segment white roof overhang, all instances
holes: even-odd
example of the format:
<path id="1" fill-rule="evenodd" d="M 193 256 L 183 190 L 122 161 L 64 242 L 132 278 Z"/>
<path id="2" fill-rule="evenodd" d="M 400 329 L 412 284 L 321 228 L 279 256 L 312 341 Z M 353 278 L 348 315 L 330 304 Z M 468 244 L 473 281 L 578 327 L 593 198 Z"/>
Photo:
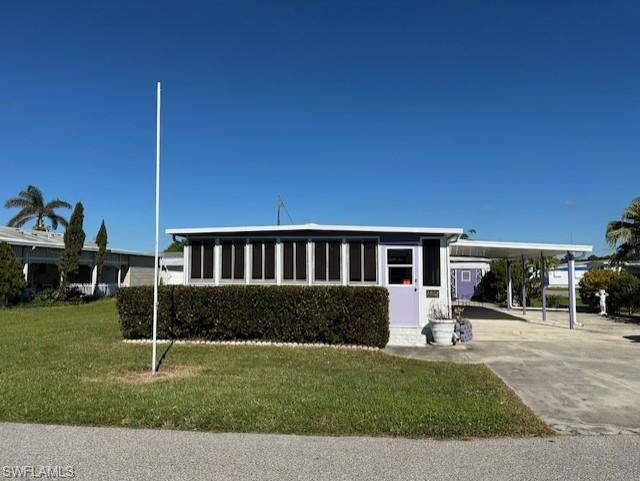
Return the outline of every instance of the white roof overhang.
<path id="1" fill-rule="evenodd" d="M 538 258 L 542 255 L 549 257 L 554 256 L 564 255 L 570 252 L 574 254 L 591 253 L 593 249 L 592 245 L 572 244 L 561 244 L 495 241 L 467 240 L 459 240 L 449 245 L 451 256 L 462 257 L 479 257 L 493 259 L 524 258 Z"/>

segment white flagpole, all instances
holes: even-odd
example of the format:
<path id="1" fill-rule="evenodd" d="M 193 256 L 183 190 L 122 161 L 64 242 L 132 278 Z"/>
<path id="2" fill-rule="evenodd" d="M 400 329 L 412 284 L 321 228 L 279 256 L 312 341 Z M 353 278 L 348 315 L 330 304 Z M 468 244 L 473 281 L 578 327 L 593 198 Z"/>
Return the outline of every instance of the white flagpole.
<path id="1" fill-rule="evenodd" d="M 155 252 L 154 275 L 154 288 L 153 311 L 153 330 L 152 353 L 152 374 L 155 374 L 157 370 L 156 356 L 157 346 L 157 328 L 158 306 L 158 284 L 159 278 L 158 274 L 159 256 L 159 211 L 160 189 L 160 123 L 161 101 L 161 84 L 157 81 L 157 109 L 156 148 L 156 173 L 155 196 Z"/>

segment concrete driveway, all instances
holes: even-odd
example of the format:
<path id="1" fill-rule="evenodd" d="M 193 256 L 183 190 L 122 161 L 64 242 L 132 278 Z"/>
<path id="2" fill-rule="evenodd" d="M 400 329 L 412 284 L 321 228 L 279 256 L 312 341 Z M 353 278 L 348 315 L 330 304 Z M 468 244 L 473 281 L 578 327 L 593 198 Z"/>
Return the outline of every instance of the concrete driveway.
<path id="1" fill-rule="evenodd" d="M 450 348 L 435 347 L 413 348 L 389 347 L 387 353 L 422 359 L 485 363 L 509 385 L 513 388 L 528 406 L 558 432 L 566 434 L 640 434 L 640 325 L 605 320 L 594 315 L 582 314 L 578 317 L 585 327 L 571 331 L 567 328 L 566 313 L 550 313 L 548 321 L 542 322 L 539 311 L 529 313 L 526 320 L 498 309 L 468 308 L 464 313 L 473 319 L 474 342 Z"/>

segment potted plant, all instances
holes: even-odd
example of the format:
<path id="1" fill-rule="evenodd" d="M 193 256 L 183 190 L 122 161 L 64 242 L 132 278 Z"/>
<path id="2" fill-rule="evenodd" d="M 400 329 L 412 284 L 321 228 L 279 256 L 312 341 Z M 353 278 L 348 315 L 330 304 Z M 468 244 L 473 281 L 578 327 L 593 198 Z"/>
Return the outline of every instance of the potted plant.
<path id="1" fill-rule="evenodd" d="M 452 345 L 455 324 L 455 320 L 451 316 L 448 308 L 438 303 L 433 303 L 429 311 L 429 326 L 430 326 L 434 344 L 442 346 L 448 346 Z"/>

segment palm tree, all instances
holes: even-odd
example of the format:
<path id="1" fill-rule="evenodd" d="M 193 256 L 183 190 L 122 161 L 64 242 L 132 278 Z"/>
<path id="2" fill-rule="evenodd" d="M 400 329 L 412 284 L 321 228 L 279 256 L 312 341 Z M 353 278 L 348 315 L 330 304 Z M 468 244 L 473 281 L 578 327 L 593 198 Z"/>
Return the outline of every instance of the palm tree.
<path id="1" fill-rule="evenodd" d="M 46 231 L 44 220 L 46 218 L 50 220 L 52 228 L 56 230 L 59 224 L 65 227 L 67 226 L 67 220 L 55 212 L 55 209 L 65 208 L 70 209 L 71 205 L 65 201 L 58 199 L 52 200 L 45 204 L 42 192 L 35 186 L 29 185 L 26 190 L 19 193 L 18 197 L 8 199 L 5 204 L 5 208 L 19 208 L 21 209 L 13 218 L 8 221 L 7 225 L 11 227 L 21 227 L 30 220 L 35 219 L 36 223 L 34 227 L 35 230 Z"/>
<path id="2" fill-rule="evenodd" d="M 611 221 L 607 226 L 606 235 L 606 239 L 610 247 L 616 249 L 616 252 L 612 255 L 611 260 L 612 264 L 620 264 L 628 260 L 640 258 L 640 197 L 634 199 L 624 211 L 620 220 Z"/>

